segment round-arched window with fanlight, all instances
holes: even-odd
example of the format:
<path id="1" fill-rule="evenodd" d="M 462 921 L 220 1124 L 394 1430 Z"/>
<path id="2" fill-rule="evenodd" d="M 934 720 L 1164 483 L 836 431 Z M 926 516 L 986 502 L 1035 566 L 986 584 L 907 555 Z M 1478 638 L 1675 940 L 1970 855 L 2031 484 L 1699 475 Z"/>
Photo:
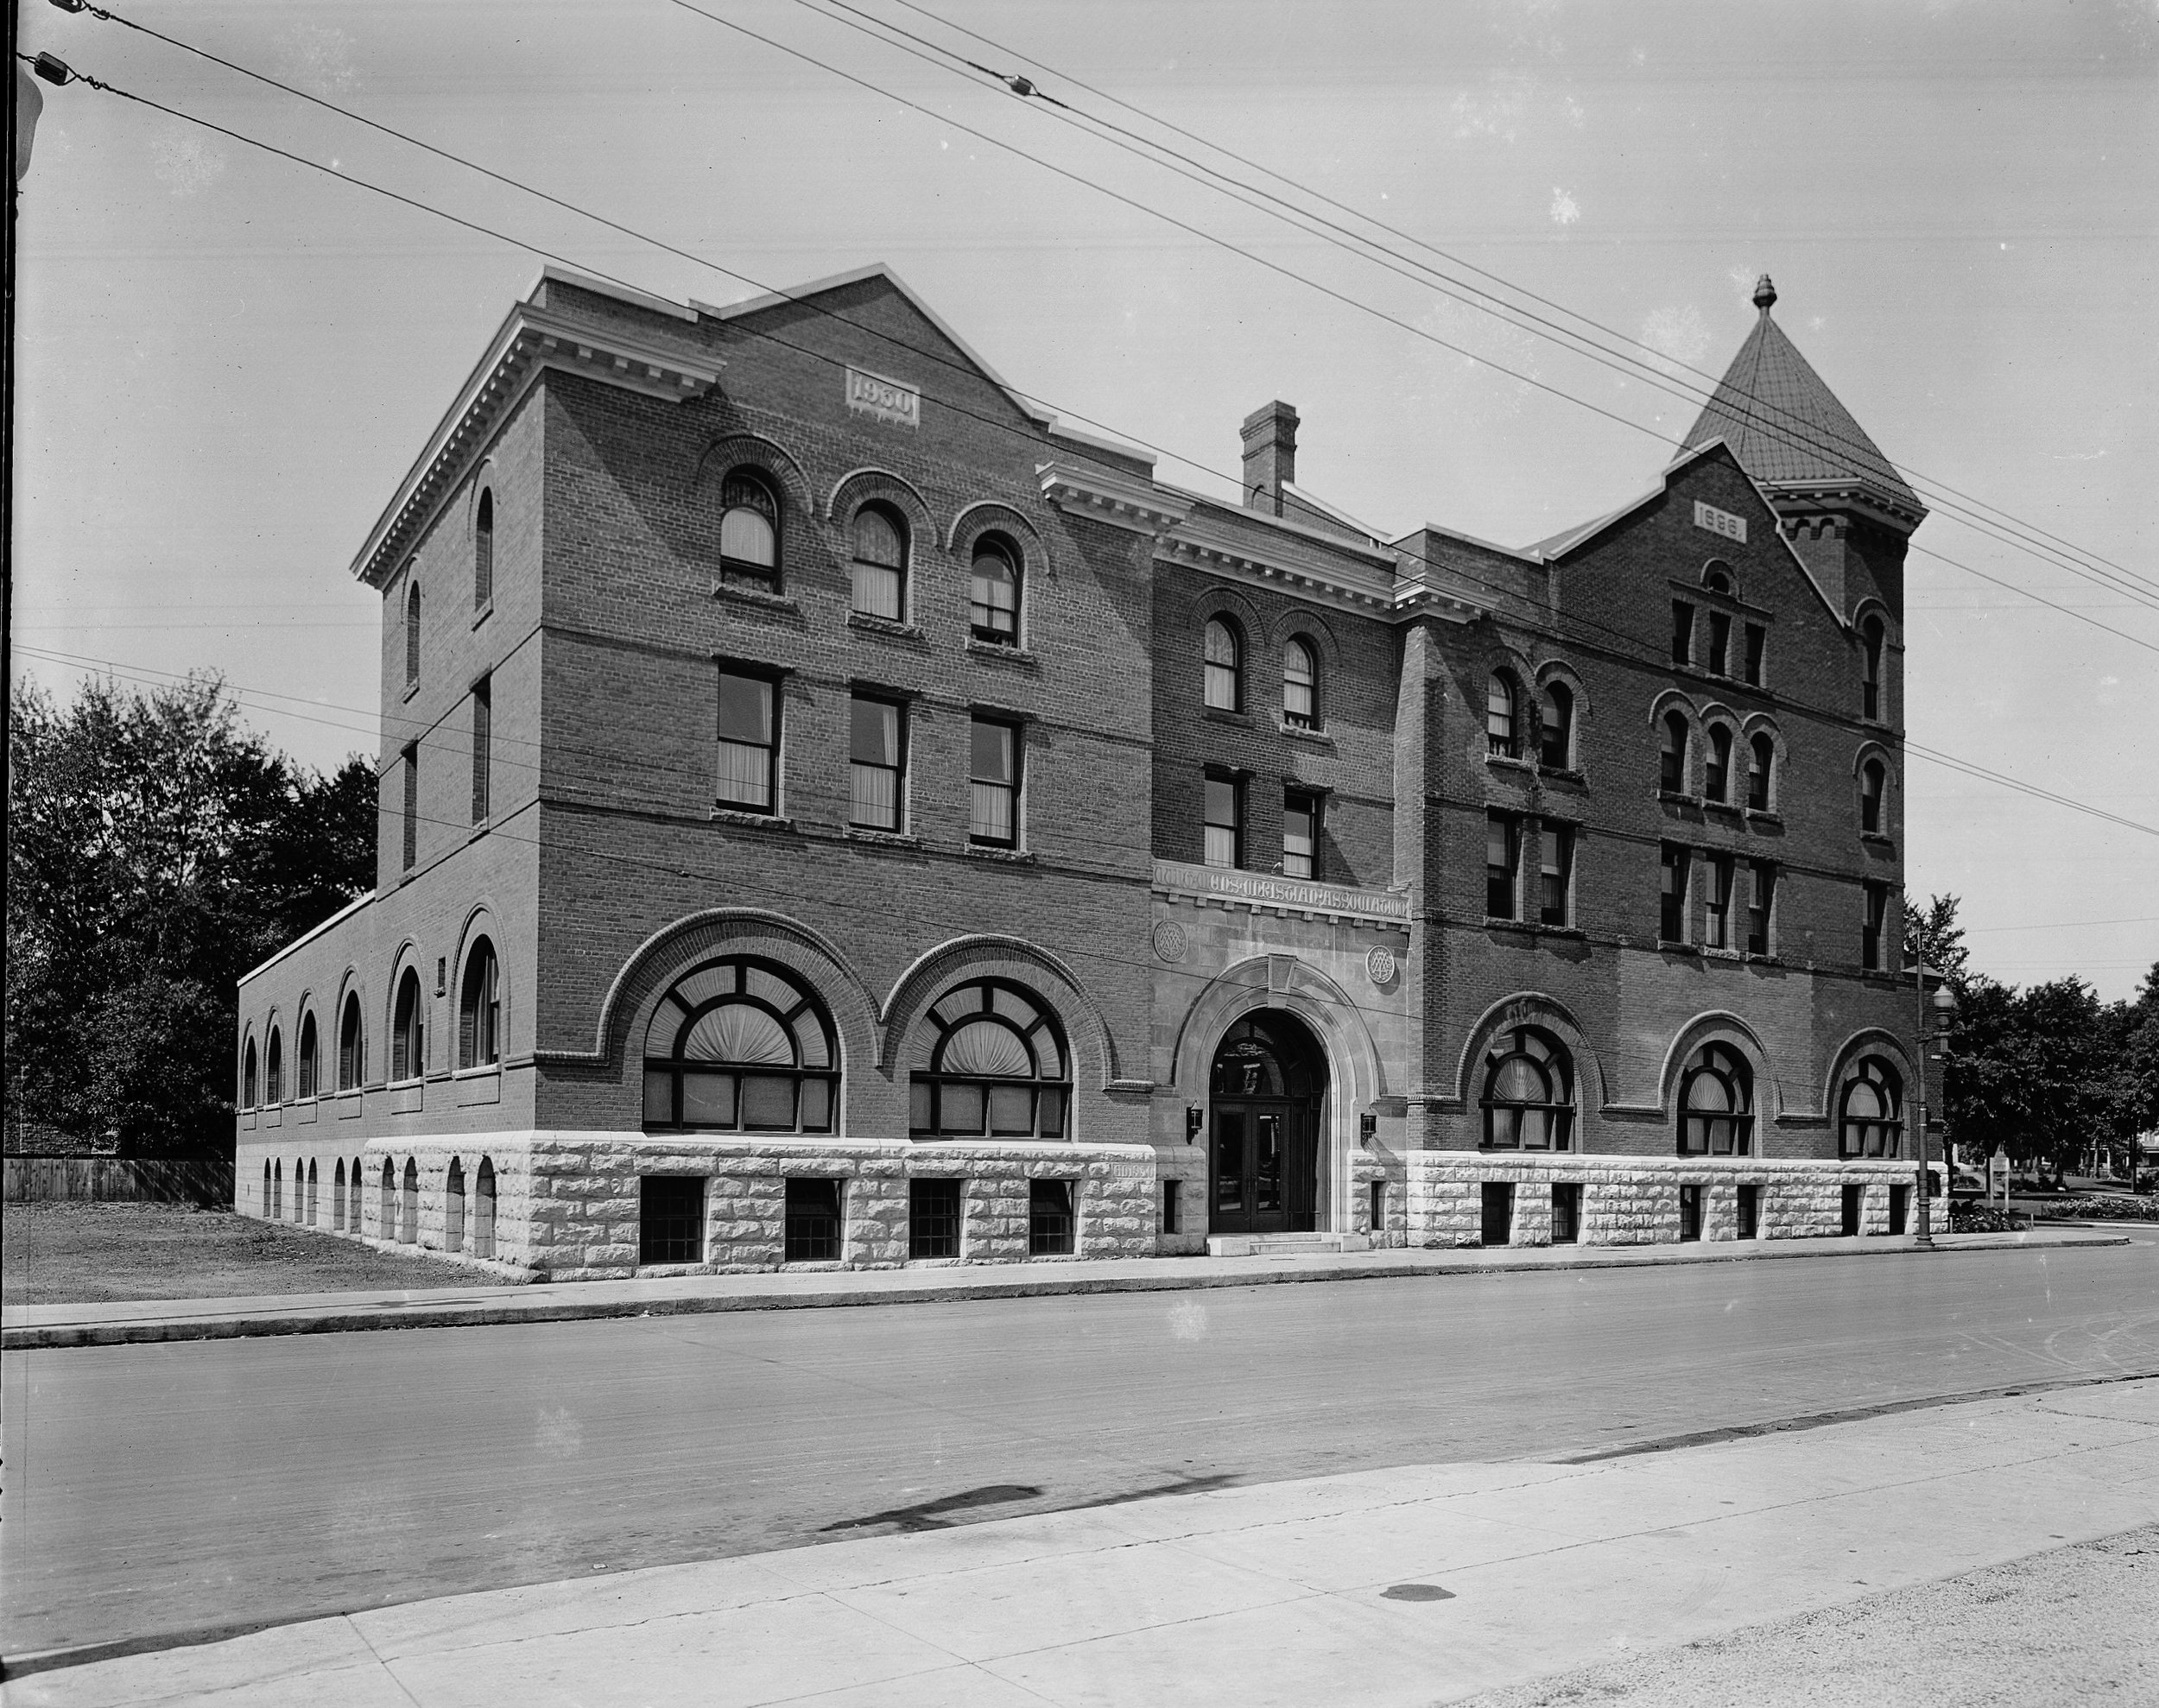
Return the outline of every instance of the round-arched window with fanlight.
<path id="1" fill-rule="evenodd" d="M 999 1137 L 1060 1139 L 1067 1136 L 1070 1085 L 1069 1054 L 1056 1015 L 1035 993 L 1008 981 L 983 978 L 951 990 L 926 1012 L 913 1031 L 910 1065 L 910 1128 L 913 1137 Z"/>
<path id="2" fill-rule="evenodd" d="M 1679 1148 L 1680 1154 L 1743 1155 L 1751 1153 L 1754 1118 L 1751 1070 L 1744 1058 L 1727 1044 L 1706 1043 L 1690 1057 L 1680 1079 Z"/>
<path id="3" fill-rule="evenodd" d="M 1900 1153 L 1903 1123 L 1901 1110 L 1901 1078 L 1895 1068 L 1877 1057 L 1865 1057 L 1853 1065 L 1839 1098 L 1839 1154 L 1850 1157 L 1895 1158 Z"/>
<path id="4" fill-rule="evenodd" d="M 1499 1034 L 1490 1047 L 1482 1100 L 1485 1145 L 1499 1149 L 1563 1150 L 1570 1149 L 1574 1109 L 1571 1065 L 1567 1052 L 1557 1039 L 1534 1027 L 1518 1027 Z"/>
<path id="5" fill-rule="evenodd" d="M 815 994 L 792 970 L 757 958 L 740 955 L 704 964 L 680 979 L 660 1001 L 648 1026 L 644 1053 L 644 1126 L 649 1129 L 825 1133 L 834 1130 L 839 1078 L 835 1034 L 829 1015 Z"/>

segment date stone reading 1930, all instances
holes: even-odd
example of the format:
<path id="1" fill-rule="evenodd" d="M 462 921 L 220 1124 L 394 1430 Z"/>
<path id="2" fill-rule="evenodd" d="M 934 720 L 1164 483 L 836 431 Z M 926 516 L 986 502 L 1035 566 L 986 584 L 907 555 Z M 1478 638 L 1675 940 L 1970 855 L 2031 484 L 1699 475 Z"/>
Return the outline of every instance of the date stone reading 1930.
<path id="1" fill-rule="evenodd" d="M 914 428 L 921 427 L 921 398 L 918 390 L 906 384 L 849 367 L 845 374 L 845 396 L 851 409 L 883 421 Z"/>

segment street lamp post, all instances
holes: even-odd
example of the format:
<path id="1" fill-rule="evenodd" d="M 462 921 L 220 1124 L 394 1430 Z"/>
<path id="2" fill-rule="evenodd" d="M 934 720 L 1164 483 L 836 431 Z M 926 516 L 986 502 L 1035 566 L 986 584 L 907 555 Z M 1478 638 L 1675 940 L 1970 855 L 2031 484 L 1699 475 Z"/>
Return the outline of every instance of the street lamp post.
<path id="1" fill-rule="evenodd" d="M 1915 966 L 1915 981 L 1918 1005 L 1916 1117 L 1920 1170 L 1917 1247 L 1933 1249 L 1931 1177 L 1928 1117 L 1927 1070 L 1929 1056 L 1946 1066 L 1949 1059 L 1947 1036 L 1956 1005 L 1955 996 L 1945 981 L 1938 985 L 1929 1006 L 1925 986 L 1925 968 L 1922 955 Z"/>

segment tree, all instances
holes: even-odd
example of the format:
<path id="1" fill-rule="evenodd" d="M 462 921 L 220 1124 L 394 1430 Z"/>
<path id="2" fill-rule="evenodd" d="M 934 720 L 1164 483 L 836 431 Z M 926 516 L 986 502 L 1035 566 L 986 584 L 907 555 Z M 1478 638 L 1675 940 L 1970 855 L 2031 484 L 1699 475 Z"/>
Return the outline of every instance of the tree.
<path id="1" fill-rule="evenodd" d="M 10 694 L 6 1119 L 45 1121 L 88 1142 L 113 1135 L 128 1152 L 216 1150 L 229 1143 L 238 974 L 371 887 L 375 826 L 373 770 L 357 755 L 327 779 L 298 769 L 242 726 L 220 680 L 199 676 L 179 686 L 128 695 L 111 683 L 90 683 L 64 712 L 27 682 Z"/>
<path id="2" fill-rule="evenodd" d="M 1957 918 L 1961 898 L 1938 895 L 1931 897 L 1924 910 L 1907 903 L 1903 917 L 1904 965 L 1922 965 L 1931 973 L 1941 974 L 1960 997 L 1969 977 L 1969 956 Z"/>

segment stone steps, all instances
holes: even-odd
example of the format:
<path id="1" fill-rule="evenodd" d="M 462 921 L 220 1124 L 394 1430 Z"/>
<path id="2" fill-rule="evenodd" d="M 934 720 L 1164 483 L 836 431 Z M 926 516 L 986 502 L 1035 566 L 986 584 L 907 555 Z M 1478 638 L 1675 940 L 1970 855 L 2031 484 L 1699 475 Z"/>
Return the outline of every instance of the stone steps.
<path id="1" fill-rule="evenodd" d="M 1311 1255 L 1359 1251 L 1371 1249 L 1369 1238 L 1363 1234 L 1327 1233 L 1211 1235 L 1206 1241 L 1207 1256 L 1216 1257 Z"/>

